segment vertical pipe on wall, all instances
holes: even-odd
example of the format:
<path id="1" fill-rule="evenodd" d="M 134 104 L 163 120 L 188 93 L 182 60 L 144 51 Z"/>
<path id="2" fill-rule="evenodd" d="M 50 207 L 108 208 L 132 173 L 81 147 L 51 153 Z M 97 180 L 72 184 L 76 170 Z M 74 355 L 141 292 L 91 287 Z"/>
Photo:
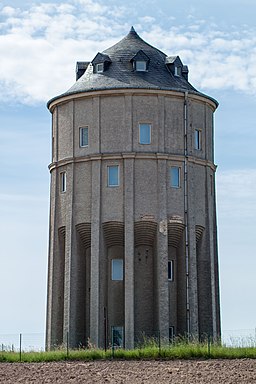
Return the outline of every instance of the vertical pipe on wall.
<path id="1" fill-rule="evenodd" d="M 186 276 L 186 316 L 187 334 L 189 337 L 190 333 L 190 318 L 189 295 L 189 245 L 188 224 L 188 181 L 187 176 L 188 174 L 187 169 L 188 151 L 187 128 L 187 112 L 188 107 L 187 102 L 188 96 L 188 92 L 185 92 L 184 95 L 184 210 L 185 232 L 185 254 Z"/>

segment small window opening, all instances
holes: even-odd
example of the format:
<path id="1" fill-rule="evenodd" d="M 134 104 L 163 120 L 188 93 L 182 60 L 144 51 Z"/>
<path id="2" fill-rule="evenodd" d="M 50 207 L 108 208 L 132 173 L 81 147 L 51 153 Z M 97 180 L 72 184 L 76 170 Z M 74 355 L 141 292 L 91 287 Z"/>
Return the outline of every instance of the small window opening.
<path id="1" fill-rule="evenodd" d="M 175 66 L 174 71 L 174 75 L 177 76 L 181 76 L 182 74 L 182 70 L 180 66 Z"/>
<path id="2" fill-rule="evenodd" d="M 118 165 L 114 165 L 112 166 L 108 166 L 108 186 L 110 187 L 114 187 L 119 186 L 119 167 Z"/>
<path id="3" fill-rule="evenodd" d="M 145 61 L 137 61 L 135 62 L 136 70 L 137 71 L 146 71 L 147 68 L 145 67 L 147 66 Z"/>
<path id="4" fill-rule="evenodd" d="M 151 142 L 151 125 L 149 124 L 139 124 L 139 143 L 142 144 L 150 144 Z"/>
<path id="5" fill-rule="evenodd" d="M 170 186 L 174 188 L 180 188 L 180 168 L 176 166 L 172 166 L 170 170 Z"/>
<path id="6" fill-rule="evenodd" d="M 112 347 L 116 347 L 123 348 L 123 327 L 121 326 L 112 326 L 111 329 L 111 339 Z"/>
<path id="7" fill-rule="evenodd" d="M 117 281 L 122 281 L 123 279 L 123 259 L 112 259 L 112 280 Z"/>
<path id="8" fill-rule="evenodd" d="M 201 131 L 199 130 L 195 130 L 194 135 L 194 146 L 196 150 L 201 150 Z"/>
<path id="9" fill-rule="evenodd" d="M 82 127 L 84 128 L 80 128 L 80 147 L 84 147 L 88 146 L 88 127 Z"/>
<path id="10" fill-rule="evenodd" d="M 66 172 L 61 172 L 60 175 L 60 190 L 62 193 L 66 192 Z"/>
<path id="11" fill-rule="evenodd" d="M 98 73 L 102 73 L 104 70 L 104 64 L 103 63 L 100 63 L 96 64 L 96 72 Z"/>
<path id="12" fill-rule="evenodd" d="M 174 265 L 173 260 L 169 260 L 168 263 L 168 279 L 169 281 L 173 281 L 174 279 L 174 272 L 173 268 L 174 270 L 173 263 Z"/>

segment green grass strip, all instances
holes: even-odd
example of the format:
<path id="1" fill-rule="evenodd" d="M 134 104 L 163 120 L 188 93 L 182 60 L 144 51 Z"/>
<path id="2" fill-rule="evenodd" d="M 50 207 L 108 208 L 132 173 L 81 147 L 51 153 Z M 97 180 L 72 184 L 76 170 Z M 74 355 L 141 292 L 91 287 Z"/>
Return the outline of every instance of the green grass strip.
<path id="1" fill-rule="evenodd" d="M 217 345 L 211 345 L 199 343 L 180 343 L 165 347 L 160 348 L 157 346 L 151 345 L 131 350 L 118 349 L 105 351 L 101 349 L 89 349 L 69 350 L 67 355 L 67 350 L 60 350 L 41 352 L 21 352 L 21 356 L 19 352 L 0 352 L 0 362 L 47 362 L 55 362 L 68 360 L 71 361 L 77 361 L 78 360 L 87 361 L 103 359 L 123 359 L 127 360 L 150 359 L 196 359 L 200 358 L 207 359 L 229 359 L 256 358 L 256 347 L 228 347 Z"/>

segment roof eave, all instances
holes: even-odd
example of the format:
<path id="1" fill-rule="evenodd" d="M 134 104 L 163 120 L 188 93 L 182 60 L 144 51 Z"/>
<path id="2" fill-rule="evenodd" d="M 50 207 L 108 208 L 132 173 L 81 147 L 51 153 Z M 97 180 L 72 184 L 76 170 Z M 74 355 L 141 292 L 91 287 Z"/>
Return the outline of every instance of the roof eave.
<path id="1" fill-rule="evenodd" d="M 66 92 L 57 96 L 54 97 L 47 102 L 47 107 L 50 111 L 51 110 L 50 105 L 51 107 L 51 104 L 59 99 L 78 94 L 103 91 L 110 90 L 108 91 L 115 90 L 130 90 L 132 89 L 141 90 L 164 91 L 168 91 L 179 92 L 179 93 L 195 95 L 205 98 L 211 101 L 215 105 L 215 109 L 217 109 L 219 105 L 218 101 L 212 97 L 205 94 L 201 92 L 199 92 L 195 90 L 191 90 L 179 88 L 156 87 L 110 87 L 100 87 L 102 88 L 95 89 L 77 90 L 79 91 Z"/>

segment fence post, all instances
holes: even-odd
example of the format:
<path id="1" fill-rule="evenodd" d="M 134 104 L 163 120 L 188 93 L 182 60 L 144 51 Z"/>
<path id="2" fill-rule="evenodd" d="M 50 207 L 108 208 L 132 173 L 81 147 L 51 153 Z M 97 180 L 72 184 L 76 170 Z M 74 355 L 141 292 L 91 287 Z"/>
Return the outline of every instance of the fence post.
<path id="1" fill-rule="evenodd" d="M 208 357 L 210 357 L 211 351 L 211 338 L 209 333 L 208 335 Z"/>
<path id="2" fill-rule="evenodd" d="M 107 348 L 107 310 L 105 306 L 104 309 L 104 348 L 106 354 Z"/>
<path id="3" fill-rule="evenodd" d="M 20 332 L 19 339 L 19 357 L 21 363 L 22 351 L 22 335 Z"/>
<path id="4" fill-rule="evenodd" d="M 161 338 L 160 331 L 159 329 L 158 336 L 158 343 L 159 355 L 160 357 L 161 351 Z"/>

